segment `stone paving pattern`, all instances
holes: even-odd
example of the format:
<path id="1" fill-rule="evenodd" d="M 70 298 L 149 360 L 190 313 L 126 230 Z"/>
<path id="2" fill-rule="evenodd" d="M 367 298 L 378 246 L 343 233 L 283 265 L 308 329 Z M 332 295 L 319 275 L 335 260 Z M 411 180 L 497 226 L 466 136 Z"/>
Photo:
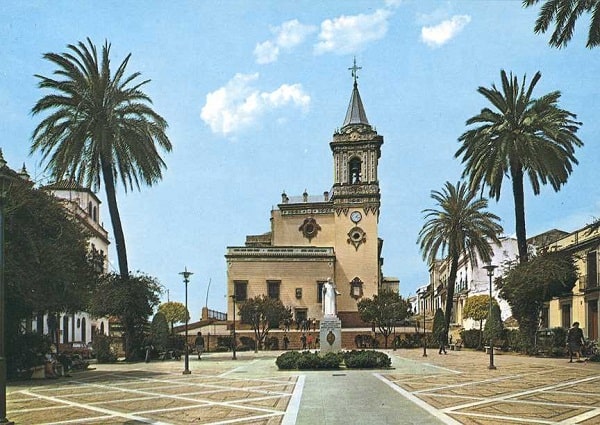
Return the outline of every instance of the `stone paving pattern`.
<path id="1" fill-rule="evenodd" d="M 565 359 L 541 359 L 509 354 L 495 355 L 496 370 L 488 370 L 489 357 L 481 353 L 466 351 L 451 352 L 447 355 L 438 355 L 436 350 L 430 350 L 427 357 L 422 357 L 422 351 L 402 351 L 404 366 L 397 371 L 382 374 L 385 379 L 459 423 L 472 425 L 529 424 L 600 424 L 600 363 L 570 363 Z M 410 367 L 410 362 L 420 365 L 430 364 L 430 371 Z"/>
<path id="2" fill-rule="evenodd" d="M 7 398 L 8 419 L 18 424 L 216 424 L 272 425 L 279 424 L 357 424 L 352 418 L 353 401 L 348 401 L 347 413 L 339 418 L 310 417 L 305 414 L 296 415 L 308 398 L 301 398 L 305 378 L 319 381 L 319 377 L 332 376 L 332 371 L 304 372 L 279 372 L 273 362 L 279 352 L 243 353 L 235 363 L 228 353 L 206 354 L 201 361 L 190 358 L 191 375 L 182 375 L 183 362 L 170 361 L 134 364 L 94 365 L 95 370 L 76 373 L 71 377 L 9 384 Z M 410 401 L 418 405 L 423 415 L 397 423 L 490 425 L 543 424 L 600 424 L 600 363 L 570 363 L 565 359 L 541 359 L 509 354 L 495 355 L 496 370 L 488 370 L 488 356 L 480 352 L 452 351 L 445 355 L 438 355 L 436 350 L 429 350 L 427 358 L 422 356 L 422 350 L 387 350 L 393 360 L 393 369 L 374 371 L 343 371 L 344 374 L 369 374 L 377 377 L 364 391 L 383 393 L 386 387 L 393 388 L 391 404 Z M 345 403 L 344 381 L 340 381 L 339 388 L 328 388 L 337 395 L 330 403 Z M 372 419 L 368 425 L 378 425 L 377 414 L 379 406 L 360 406 L 368 410 Z"/>

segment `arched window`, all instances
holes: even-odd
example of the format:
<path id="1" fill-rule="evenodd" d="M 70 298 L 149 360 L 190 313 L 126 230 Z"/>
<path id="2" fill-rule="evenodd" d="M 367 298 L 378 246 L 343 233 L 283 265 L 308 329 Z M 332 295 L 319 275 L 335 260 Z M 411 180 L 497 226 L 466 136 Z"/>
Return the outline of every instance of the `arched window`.
<path id="1" fill-rule="evenodd" d="M 86 320 L 84 316 L 81 320 L 81 339 L 83 343 L 87 343 Z"/>
<path id="2" fill-rule="evenodd" d="M 97 208 L 95 205 L 93 208 L 92 214 L 92 218 L 94 222 L 97 222 L 98 220 L 97 212 Z"/>
<path id="3" fill-rule="evenodd" d="M 104 329 L 104 322 L 101 322 L 100 327 L 100 334 L 104 335 L 105 334 Z"/>
<path id="4" fill-rule="evenodd" d="M 63 318 L 63 343 L 65 343 L 65 344 L 69 342 L 69 331 L 68 333 L 69 325 L 69 317 L 66 315 L 64 315 Z"/>
<path id="5" fill-rule="evenodd" d="M 92 203 L 90 200 L 88 203 L 88 214 L 91 218 L 92 214 Z"/>
<path id="6" fill-rule="evenodd" d="M 359 157 L 353 157 L 349 163 L 349 184 L 355 184 L 360 183 L 362 179 L 362 172 L 361 167 L 362 163 Z"/>

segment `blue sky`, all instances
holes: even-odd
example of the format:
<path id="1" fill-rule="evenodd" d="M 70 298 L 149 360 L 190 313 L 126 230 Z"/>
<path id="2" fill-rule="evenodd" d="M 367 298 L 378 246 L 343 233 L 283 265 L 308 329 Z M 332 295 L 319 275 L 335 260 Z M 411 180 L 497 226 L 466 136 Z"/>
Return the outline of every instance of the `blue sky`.
<path id="1" fill-rule="evenodd" d="M 599 50 L 585 50 L 587 18 L 580 22 L 572 42 L 561 51 L 547 46 L 548 35 L 533 34 L 537 8 L 523 9 L 520 1 L 250 1 L 52 1 L 0 1 L 0 135 L 4 157 L 14 169 L 25 163 L 31 175 L 41 184 L 49 182 L 38 155 L 29 156 L 31 135 L 40 118 L 29 113 L 41 93 L 33 74 L 49 75 L 53 68 L 41 58 L 44 52 L 64 52 L 66 45 L 90 37 L 98 46 L 108 39 L 112 44 L 113 65 L 132 52 L 128 69 L 152 80 L 146 87 L 156 110 L 168 120 L 173 152 L 164 156 L 168 169 L 159 185 L 118 196 L 128 249 L 130 268 L 156 276 L 169 291 L 171 300 L 184 301 L 183 283 L 178 273 L 186 267 L 194 273 L 189 288 L 189 303 L 192 320 L 198 319 L 202 305 L 224 311 L 226 287 L 225 247 L 243 245 L 246 235 L 268 232 L 271 207 L 277 204 L 284 189 L 288 195 L 321 194 L 332 187 L 333 171 L 330 143 L 334 130 L 342 124 L 353 85 L 349 70 L 355 55 L 359 67 L 359 88 L 369 121 L 384 137 L 380 167 L 381 202 L 380 235 L 384 240 L 384 274 L 400 278 L 402 295 L 410 295 L 428 280 L 427 265 L 423 262 L 415 240 L 423 222 L 422 210 L 435 206 L 429 195 L 449 181 L 456 184 L 463 169 L 454 156 L 467 119 L 487 105 L 476 87 L 499 83 L 501 68 L 529 78 L 538 70 L 543 74 L 533 96 L 561 90 L 561 106 L 577 114 L 583 124 L 579 135 L 586 145 L 575 153 L 581 162 L 559 194 L 546 186 L 539 197 L 526 192 L 526 216 L 528 237 L 556 227 L 570 232 L 590 222 L 599 211 L 596 159 L 599 155 L 598 100 Z M 508 181 L 499 202 L 490 201 L 490 209 L 501 217 L 506 234 L 514 234 L 513 202 Z M 103 221 L 110 232 L 110 220 L 104 202 Z M 114 250 L 110 258 L 116 266 Z"/>

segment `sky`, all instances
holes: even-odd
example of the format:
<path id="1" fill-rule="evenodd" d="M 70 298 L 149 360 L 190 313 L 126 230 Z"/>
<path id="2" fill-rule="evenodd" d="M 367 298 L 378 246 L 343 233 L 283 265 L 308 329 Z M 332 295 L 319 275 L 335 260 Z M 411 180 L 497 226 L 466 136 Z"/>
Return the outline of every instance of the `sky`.
<path id="1" fill-rule="evenodd" d="M 476 88 L 500 83 L 501 69 L 529 79 L 538 71 L 543 75 L 532 96 L 538 97 L 555 90 L 561 91 L 560 106 L 575 113 L 582 125 L 578 135 L 586 145 L 575 152 L 579 162 L 566 185 L 557 194 L 548 185 L 535 197 L 527 185 L 525 202 L 528 237 L 555 228 L 572 232 L 597 218 L 600 205 L 596 160 L 598 156 L 600 50 L 585 49 L 588 18 L 583 16 L 568 47 L 561 49 L 548 47 L 549 34 L 536 35 L 533 30 L 538 8 L 523 9 L 520 0 L 452 1 L 254 1 L 24 1 L 8 0 L 0 2 L 0 145 L 11 168 L 25 166 L 38 185 L 51 182 L 38 153 L 30 154 L 31 134 L 42 117 L 30 115 L 31 107 L 46 93 L 37 87 L 36 74 L 50 76 L 54 68 L 41 57 L 45 52 L 66 52 L 66 46 L 89 38 L 98 46 L 110 41 L 113 66 L 132 54 L 127 70 L 152 81 L 144 87 L 156 111 L 166 119 L 173 152 L 162 154 L 168 168 L 159 184 L 126 194 L 121 186 L 117 194 L 127 245 L 130 268 L 156 277 L 166 289 L 163 300 L 184 301 L 184 283 L 179 273 L 186 268 L 193 272 L 188 288 L 191 320 L 199 319 L 202 306 L 226 311 L 226 263 L 224 257 L 227 246 L 243 246 L 246 235 L 268 233 L 270 213 L 285 191 L 288 195 L 321 194 L 333 185 L 332 135 L 343 123 L 353 84 L 350 68 L 356 57 L 359 89 L 369 122 L 384 136 L 379 172 L 382 199 L 378 234 L 383 239 L 384 275 L 400 278 L 400 294 L 409 296 L 428 281 L 428 271 L 416 241 L 424 220 L 423 209 L 436 207 L 430 192 L 461 179 L 462 165 L 454 155 L 459 146 L 457 139 L 466 129 L 466 120 L 488 105 Z M 514 209 L 510 183 L 506 179 L 499 202 L 490 201 L 490 210 L 501 217 L 506 235 L 514 235 Z M 112 231 L 105 201 L 100 214 L 106 229 Z M 113 271 L 117 269 L 114 242 L 109 257 Z"/>

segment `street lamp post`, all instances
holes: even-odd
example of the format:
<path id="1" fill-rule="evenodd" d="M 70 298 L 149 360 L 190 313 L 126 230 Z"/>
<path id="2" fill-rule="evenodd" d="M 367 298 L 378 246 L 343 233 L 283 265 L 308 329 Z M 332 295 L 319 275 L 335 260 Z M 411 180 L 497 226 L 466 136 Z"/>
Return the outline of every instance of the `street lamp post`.
<path id="1" fill-rule="evenodd" d="M 9 177 L 5 174 L 6 163 L 0 149 L 0 424 L 7 425 L 14 423 L 6 418 L 6 379 L 7 372 L 5 352 L 5 292 L 4 269 L 5 260 L 4 259 L 4 218 L 5 186 Z"/>
<path id="2" fill-rule="evenodd" d="M 258 353 L 258 339 L 257 332 L 260 327 L 260 317 L 258 304 L 254 306 L 255 310 L 255 331 L 254 329 L 255 335 L 255 353 Z"/>
<path id="3" fill-rule="evenodd" d="M 488 369 L 496 369 L 496 366 L 494 364 L 494 338 L 491 320 L 492 318 L 492 280 L 494 275 L 494 271 L 498 266 L 489 263 L 482 268 L 487 269 L 487 274 L 489 278 L 489 305 L 488 320 L 488 328 L 490 331 L 490 341 L 489 364 Z"/>
<path id="4" fill-rule="evenodd" d="M 427 344 L 426 337 L 425 318 L 425 299 L 423 296 L 423 357 L 427 357 Z"/>
<path id="5" fill-rule="evenodd" d="M 187 266 L 183 272 L 178 273 L 183 276 L 183 280 L 185 285 L 185 306 L 186 310 L 185 333 L 185 356 L 184 369 L 183 374 L 191 374 L 191 371 L 189 369 L 189 354 L 188 331 L 188 324 L 189 320 L 188 305 L 188 285 L 190 276 L 194 273 L 187 271 Z"/>
<path id="6" fill-rule="evenodd" d="M 236 344 L 237 346 L 236 339 L 236 296 L 235 294 L 230 296 L 233 302 L 233 332 L 232 349 L 233 353 L 232 360 L 237 360 L 236 351 Z"/>

